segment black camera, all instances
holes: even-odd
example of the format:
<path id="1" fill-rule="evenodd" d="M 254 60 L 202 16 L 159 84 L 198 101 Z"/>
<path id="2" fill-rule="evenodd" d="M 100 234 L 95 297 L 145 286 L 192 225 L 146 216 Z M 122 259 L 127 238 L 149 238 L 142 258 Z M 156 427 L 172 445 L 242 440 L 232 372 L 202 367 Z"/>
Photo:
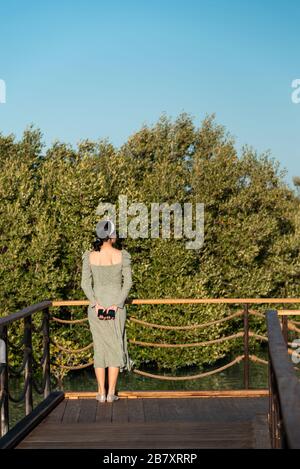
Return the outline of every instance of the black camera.
<path id="1" fill-rule="evenodd" d="M 115 310 L 113 309 L 108 309 L 106 315 L 107 313 L 107 316 L 111 319 L 115 319 Z"/>
<path id="2" fill-rule="evenodd" d="M 97 313 L 97 317 L 100 319 L 104 319 L 106 316 L 106 312 L 105 308 L 98 308 Z"/>
<path id="3" fill-rule="evenodd" d="M 97 317 L 102 320 L 107 318 L 108 319 L 115 319 L 115 310 L 110 308 L 108 309 L 102 308 L 98 308 L 97 313 Z"/>

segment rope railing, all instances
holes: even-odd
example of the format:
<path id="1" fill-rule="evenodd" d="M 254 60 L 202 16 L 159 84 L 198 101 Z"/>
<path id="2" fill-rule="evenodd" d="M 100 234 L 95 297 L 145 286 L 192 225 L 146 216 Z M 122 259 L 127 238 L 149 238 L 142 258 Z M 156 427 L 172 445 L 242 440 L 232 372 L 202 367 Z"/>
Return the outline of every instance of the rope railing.
<path id="1" fill-rule="evenodd" d="M 42 394 L 46 383 L 46 378 L 45 375 L 42 379 L 42 384 L 40 387 L 39 385 L 36 379 L 36 378 L 33 377 L 32 380 L 32 384 L 35 390 L 38 394 Z"/>
<path id="2" fill-rule="evenodd" d="M 25 383 L 23 389 L 19 395 L 18 397 L 13 397 L 10 391 L 8 393 L 9 399 L 14 403 L 18 403 L 24 400 L 25 395 L 27 390 L 29 386 L 29 377 L 27 376 L 26 380 L 25 378 Z"/>
<path id="3" fill-rule="evenodd" d="M 162 343 L 155 343 L 145 342 L 129 339 L 128 341 L 133 344 L 136 345 L 171 348 L 184 347 L 188 347 L 205 346 L 223 342 L 227 340 L 231 340 L 239 337 L 243 337 L 244 333 L 241 331 L 237 333 L 229 336 L 228 336 L 210 340 L 211 341 L 205 341 L 193 343 L 172 344 Z M 62 346 L 51 339 L 51 343 L 57 347 L 58 349 L 63 351 L 67 353 L 80 353 L 88 350 L 93 347 L 93 341 L 86 346 L 79 349 L 69 349 Z M 261 337 L 251 333 L 250 335 L 261 339 Z"/>
<path id="4" fill-rule="evenodd" d="M 26 415 L 32 411 L 32 388 L 39 394 L 44 393 L 44 398 L 50 394 L 50 344 L 61 352 L 69 355 L 70 360 L 77 355 L 91 350 L 93 346 L 93 341 L 81 348 L 66 347 L 50 336 L 50 326 L 51 322 L 67 326 L 84 324 L 88 321 L 87 317 L 76 319 L 63 319 L 51 313 L 49 308 L 55 308 L 63 306 L 89 306 L 89 300 L 51 301 L 47 300 L 0 319 L 0 338 L 6 343 L 6 358 L 8 362 L 8 348 L 17 353 L 22 349 L 8 339 L 8 326 L 17 320 L 24 320 L 23 360 L 20 366 L 16 368 L 7 363 L 1 364 L 1 376 L 0 403 L 2 418 L 1 434 L 4 435 L 8 430 L 8 400 L 17 403 L 25 399 L 25 407 Z M 249 362 L 267 365 L 267 361 L 255 355 L 249 354 L 249 339 L 267 342 L 268 338 L 251 330 L 248 323 L 250 318 L 265 320 L 265 315 L 261 312 L 254 309 L 249 309 L 249 305 L 268 304 L 284 305 L 291 304 L 300 304 L 300 299 L 273 298 L 253 299 L 174 299 L 136 299 L 126 302 L 131 305 L 207 305 L 217 304 L 242 305 L 243 309 L 223 317 L 209 321 L 192 324 L 175 325 L 154 323 L 130 315 L 126 320 L 138 326 L 168 331 L 197 331 L 243 319 L 244 329 L 228 335 L 200 341 L 187 343 L 148 342 L 129 338 L 129 344 L 136 346 L 171 348 L 205 347 L 239 339 L 243 339 L 244 345 L 244 353 L 236 357 L 226 364 L 212 370 L 204 371 L 195 375 L 175 376 L 149 373 L 134 367 L 132 371 L 139 375 L 154 379 L 165 380 L 194 380 L 214 375 L 228 369 L 241 362 L 244 362 L 244 386 L 246 390 L 249 385 Z M 287 338 L 287 331 L 300 333 L 300 321 L 287 319 L 289 315 L 300 313 L 300 311 L 279 310 L 278 315 L 283 317 L 282 326 Z M 24 387 L 18 396 L 13 396 L 9 391 L 7 384 L 8 376 L 20 376 L 24 372 Z M 32 349 L 32 332 L 43 334 L 43 357 L 37 360 L 34 356 Z M 91 360 L 86 363 L 73 364 L 52 362 L 52 366 L 67 370 L 80 370 L 91 366 L 95 363 Z M 32 316 L 37 313 L 43 313 L 42 325 L 38 326 L 32 322 Z M 42 365 L 42 382 L 38 383 L 32 371 Z M 288 348 L 288 353 L 300 356 L 295 350 Z M 286 341 L 289 348 L 293 346 L 291 342 Z M 219 334 L 218 329 L 214 329 L 214 334 Z"/>
<path id="5" fill-rule="evenodd" d="M 88 318 L 86 318 L 75 320 L 67 320 L 58 318 L 52 315 L 51 320 L 59 323 L 68 324 L 74 324 L 83 323 L 88 321 Z"/>
<path id="6" fill-rule="evenodd" d="M 170 348 L 185 347 L 189 347 L 206 346 L 214 344 L 223 342 L 227 340 L 232 340 L 236 338 L 243 337 L 244 333 L 241 331 L 232 335 L 210 340 L 211 341 L 205 341 L 193 343 L 179 343 L 175 344 L 161 343 L 157 343 L 145 342 L 136 340 L 128 339 L 129 342 L 135 345 Z M 60 350 L 70 354 L 74 352 L 74 354 L 83 352 L 88 350 L 93 347 L 93 341 L 86 346 L 79 349 L 72 349 L 66 348 L 60 345 L 51 339 L 51 343 L 57 347 Z M 259 340 L 268 341 L 267 337 L 259 335 L 249 331 L 249 336 L 255 338 Z M 291 345 L 291 343 L 288 344 Z"/>
<path id="7" fill-rule="evenodd" d="M 193 324 L 176 326 L 163 324 L 158 324 L 139 319 L 132 315 L 126 319 L 130 322 L 135 323 L 144 327 L 163 330 L 186 331 L 190 331 L 202 329 L 221 324 L 243 317 L 246 310 L 239 310 L 234 313 L 222 318 L 215 320 L 198 324 Z M 149 342 L 133 339 L 127 341 L 133 345 L 140 346 L 162 348 L 179 348 L 208 346 L 244 337 L 245 330 L 230 335 L 206 341 L 187 343 L 178 343 L 174 344 Z M 206 303 L 206 300 L 179 300 L 173 299 L 171 300 L 132 300 L 130 304 L 183 304 Z M 65 353 L 76 354 L 86 351 L 92 348 L 93 344 L 92 342 L 85 346 L 79 349 L 72 349 L 64 347 L 56 342 L 52 340 L 52 344 Z M 75 319 L 62 319 L 52 315 L 51 318 L 54 322 L 65 324 L 77 324 L 86 322 L 89 318 Z M 74 301 L 59 301 L 53 302 L 53 306 L 81 306 L 89 303 L 76 300 Z M 256 340 L 267 342 L 268 338 L 252 331 L 248 328 L 247 336 Z M 161 379 L 165 379 L 164 375 L 153 374 L 134 368 L 133 372 L 146 376 Z M 257 310 L 249 309 L 248 308 L 247 315 L 265 320 L 265 315 Z M 268 362 L 257 356 L 248 354 L 247 359 L 254 362 L 266 365 Z M 73 366 L 59 365 L 63 368 L 73 370 L 84 368 L 93 364 L 92 361 L 86 364 Z M 283 301 L 275 299 L 261 300 L 254 299 L 247 302 L 255 304 L 260 302 L 265 303 L 277 303 Z M 207 300 L 207 303 L 230 303 L 237 302 L 239 305 L 243 300 Z M 207 375 L 202 373 L 198 375 L 180 377 L 180 379 L 196 379 L 195 376 L 203 377 Z M 218 373 L 223 369 L 217 369 L 212 373 Z M 167 379 L 178 379 L 174 376 Z M 290 298 L 287 302 L 291 302 Z"/>
<path id="8" fill-rule="evenodd" d="M 249 355 L 249 359 L 253 362 L 256 363 L 265 364 L 263 365 L 268 365 L 268 361 L 256 356 L 257 355 Z"/>
<path id="9" fill-rule="evenodd" d="M 293 322 L 289 321 L 288 324 L 288 325 L 289 330 L 296 331 L 294 332 L 300 333 L 300 328 L 297 327 Z"/>
<path id="10" fill-rule="evenodd" d="M 128 321 L 147 327 L 165 330 L 179 330 L 186 331 L 202 329 L 224 323 L 243 316 L 243 311 L 240 310 L 228 316 L 212 321 L 199 324 L 180 326 L 174 326 L 162 324 L 154 324 L 137 318 L 133 316 L 128 317 Z M 151 343 L 133 340 L 129 339 L 129 342 L 135 345 L 140 345 L 158 347 L 192 347 L 209 345 L 244 336 L 241 330 L 239 333 L 229 336 L 216 339 L 209 341 L 186 344 L 171 344 Z M 64 347 L 52 339 L 51 338 L 51 343 L 63 352 L 70 354 L 77 354 L 91 349 L 94 346 L 92 342 L 84 347 L 77 349 L 72 349 Z M 235 360 L 227 365 L 211 372 L 203 373 L 193 376 L 188 376 L 180 377 L 180 379 L 196 379 L 220 372 L 239 362 L 241 360 Z M 62 319 L 51 314 L 51 320 L 58 323 L 67 324 L 77 324 L 86 322 L 89 318 L 77 319 Z M 153 374 L 134 368 L 133 372 L 140 375 L 147 376 L 150 378 L 163 379 L 170 379 L 178 380 L 176 376 L 166 378 L 164 375 Z M 85 368 L 92 365 L 93 361 L 82 365 L 60 365 L 63 369 L 70 370 L 76 370 Z"/>
<path id="11" fill-rule="evenodd" d="M 250 329 L 249 332 L 249 337 L 252 337 L 256 339 L 262 341 L 266 341 L 267 343 L 268 339 L 266 336 L 264 336 L 260 335 L 251 331 Z"/>
<path id="12" fill-rule="evenodd" d="M 206 346 L 214 344 L 221 343 L 225 341 L 230 340 L 241 337 L 243 337 L 244 333 L 245 332 L 240 331 L 235 334 L 232 334 L 232 335 L 206 341 L 191 343 L 179 343 L 175 344 L 163 343 L 156 343 L 146 342 L 129 339 L 129 342 L 135 345 L 148 346 L 154 347 L 173 348 L 198 347 L 196 346 Z"/>
<path id="13" fill-rule="evenodd" d="M 27 360 L 27 355 L 25 350 L 24 353 L 22 364 L 19 367 L 15 368 L 10 365 L 8 365 L 8 369 L 10 374 L 13 376 L 20 376 L 20 375 L 25 368 Z"/>
<path id="14" fill-rule="evenodd" d="M 74 353 L 74 354 L 83 352 L 88 350 L 92 348 L 93 346 L 93 342 L 92 342 L 86 346 L 78 349 L 69 349 L 62 346 L 52 339 L 49 341 L 56 347 L 60 350 L 67 353 Z"/>
<path id="15" fill-rule="evenodd" d="M 1 400 L 0 404 L 1 416 L 1 436 L 4 436 L 9 430 L 9 401 L 16 404 L 24 401 L 25 405 L 25 412 L 26 416 L 32 412 L 33 408 L 33 388 L 39 394 L 44 394 L 44 398 L 48 397 L 50 393 L 50 361 L 49 338 L 49 308 L 53 303 L 48 300 L 37 304 L 30 306 L 10 315 L 0 318 L 0 336 L 2 347 L 2 351 L 1 356 L 3 361 L 1 364 L 0 389 Z M 23 339 L 22 344 L 18 346 L 9 339 L 9 326 L 18 321 L 23 321 Z M 42 360 L 37 361 L 33 355 L 33 347 L 32 336 L 33 332 L 43 334 L 43 355 Z M 13 395 L 10 390 L 9 383 L 10 377 L 20 377 L 24 373 L 24 384 L 22 389 L 17 396 Z M 23 355 L 21 366 L 16 367 L 12 366 L 9 362 L 10 357 L 9 350 L 17 354 L 21 351 Z M 42 367 L 42 386 L 39 386 L 34 375 L 34 368 L 39 368 L 40 364 Z M 40 312 L 43 314 L 42 323 L 39 327 L 32 322 L 33 315 Z"/>
<path id="16" fill-rule="evenodd" d="M 155 324 L 144 321 L 136 318 L 132 316 L 129 319 L 129 321 L 137 323 L 147 327 L 149 327 L 168 330 L 188 330 L 204 328 L 223 323 L 231 320 L 237 317 L 239 317 L 243 315 L 243 311 L 239 311 L 229 316 L 215 321 L 214 321 L 198 324 L 196 324 L 184 326 L 172 326 L 159 324 Z"/>
<path id="17" fill-rule="evenodd" d="M 198 374 L 180 377 L 176 376 L 168 376 L 148 373 L 140 370 L 134 370 L 137 374 L 151 378 L 154 378 L 164 380 L 190 380 L 202 378 L 210 376 L 219 373 L 228 369 L 244 360 L 245 356 L 244 355 L 240 355 L 233 360 L 229 363 L 216 369 Z M 254 355 L 249 355 L 250 360 L 255 363 L 259 363 L 264 365 L 268 365 L 268 361 Z"/>
<path id="18" fill-rule="evenodd" d="M 85 364 L 72 366 L 62 365 L 61 363 L 60 367 L 64 369 L 71 370 L 78 370 L 86 368 L 93 365 L 94 362 L 92 361 L 89 362 Z"/>
<path id="19" fill-rule="evenodd" d="M 44 347 L 43 354 L 42 358 L 39 360 L 36 359 L 33 354 L 31 356 L 33 364 L 37 367 L 43 366 L 47 359 L 48 353 L 48 351 L 46 347 Z M 48 341 L 46 342 L 51 342 L 49 341 Z"/>
<path id="20" fill-rule="evenodd" d="M 257 311 L 251 310 L 249 310 L 249 315 L 255 316 L 261 318 L 261 319 L 265 319 L 265 315 L 264 314 Z"/>
<path id="21" fill-rule="evenodd" d="M 134 370 L 137 374 L 151 378 L 153 378 L 163 380 L 173 380 L 177 381 L 184 380 L 192 380 L 206 377 L 222 372 L 240 362 L 244 359 L 244 355 L 240 355 L 233 360 L 229 363 L 216 369 L 198 374 L 194 375 L 184 376 L 170 376 L 155 374 L 153 374 L 139 370 Z"/>
<path id="22" fill-rule="evenodd" d="M 128 318 L 129 321 L 137 323 L 147 327 L 151 327 L 160 329 L 171 330 L 189 330 L 208 327 L 222 323 L 243 315 L 243 311 L 239 311 L 229 316 L 218 320 L 205 323 L 191 325 L 183 326 L 174 326 L 150 323 L 136 318 L 132 316 Z M 61 319 L 53 315 L 50 319 L 56 322 L 67 324 L 71 324 L 82 323 L 88 321 L 88 318 L 84 318 L 76 320 L 71 320 Z"/>
<path id="23" fill-rule="evenodd" d="M 292 320 L 288 321 L 292 324 L 297 326 L 300 325 L 300 321 Z"/>

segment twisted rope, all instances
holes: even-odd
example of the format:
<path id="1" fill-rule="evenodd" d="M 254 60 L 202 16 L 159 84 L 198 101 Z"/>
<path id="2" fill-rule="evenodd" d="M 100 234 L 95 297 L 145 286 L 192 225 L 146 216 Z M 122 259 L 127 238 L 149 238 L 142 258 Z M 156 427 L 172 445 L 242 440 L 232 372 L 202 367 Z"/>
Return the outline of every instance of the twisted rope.
<path id="1" fill-rule="evenodd" d="M 289 321 L 288 324 L 288 329 L 296 332 L 300 333 L 300 328 L 299 328 L 295 325 Z"/>
<path id="2" fill-rule="evenodd" d="M 46 374 L 43 378 L 41 387 L 40 388 L 35 378 L 33 376 L 32 380 L 32 383 L 34 388 L 38 394 L 43 394 L 45 388 L 46 380 Z"/>
<path id="3" fill-rule="evenodd" d="M 28 350 L 23 352 L 25 353 L 24 354 L 22 363 L 18 368 L 14 368 L 10 365 L 8 363 L 8 367 L 9 373 L 13 376 L 19 376 L 24 369 L 25 367 L 28 356 Z"/>
<path id="4" fill-rule="evenodd" d="M 249 313 L 250 315 L 259 317 L 263 319 L 265 319 L 265 315 L 264 314 L 254 310 L 249 310 Z"/>
<path id="5" fill-rule="evenodd" d="M 249 355 L 249 359 L 254 362 L 257 362 L 263 364 L 268 365 L 268 361 L 265 360 L 261 358 L 256 356 L 257 355 Z"/>
<path id="6" fill-rule="evenodd" d="M 236 357 L 234 360 L 227 364 L 214 370 L 194 375 L 177 377 L 175 376 L 167 376 L 155 374 L 148 373 L 137 369 L 133 369 L 133 372 L 137 374 L 151 378 L 153 378 L 163 380 L 173 380 L 177 381 L 182 380 L 191 380 L 205 377 L 210 376 L 225 370 L 233 366 L 238 363 L 244 359 L 244 355 L 243 355 Z"/>
<path id="7" fill-rule="evenodd" d="M 151 323 L 138 319 L 131 315 L 127 320 L 138 323 L 147 327 L 151 327 L 160 329 L 177 330 L 188 330 L 208 327 L 214 325 L 222 323 L 243 315 L 243 310 L 239 310 L 239 311 L 231 315 L 221 319 L 201 324 L 190 325 L 186 326 L 172 326 L 162 325 Z M 86 318 L 75 320 L 69 320 L 61 319 L 55 316 L 51 316 L 51 320 L 61 323 L 68 324 L 82 323 L 88 321 L 88 318 Z M 254 310 L 249 310 L 249 314 L 257 316 L 265 319 L 264 315 Z"/>
<path id="8" fill-rule="evenodd" d="M 53 316 L 51 316 L 51 320 L 52 320 L 56 322 L 68 324 L 82 323 L 88 321 L 88 318 L 86 318 L 75 320 L 67 320 L 61 319 L 57 317 Z"/>
<path id="9" fill-rule="evenodd" d="M 93 365 L 94 361 L 92 361 L 86 364 L 74 366 L 61 365 L 60 363 L 59 368 L 67 369 L 72 370 L 76 370 L 85 368 L 90 366 Z M 56 366 L 55 362 L 53 365 Z"/>
<path id="10" fill-rule="evenodd" d="M 25 395 L 29 384 L 29 376 L 26 377 L 24 388 L 20 395 L 17 397 L 16 398 L 12 396 L 10 392 L 8 392 L 8 394 L 10 401 L 15 402 L 13 403 L 18 403 L 24 400 Z"/>
<path id="11" fill-rule="evenodd" d="M 47 357 L 47 350 L 48 349 L 44 348 L 43 355 L 41 359 L 37 361 L 33 355 L 32 353 L 32 360 L 36 367 L 38 367 L 42 366 Z"/>
<path id="12" fill-rule="evenodd" d="M 290 320 L 289 322 L 295 325 L 300 325 L 300 321 L 294 320 Z"/>
<path id="13" fill-rule="evenodd" d="M 172 348 L 181 347 L 187 347 L 204 346 L 223 342 L 227 340 L 231 340 L 240 337 L 244 336 L 244 332 L 238 332 L 238 333 L 228 336 L 208 341 L 192 343 L 188 344 L 173 344 L 163 343 L 159 344 L 155 343 L 138 341 L 130 339 L 129 338 L 129 342 L 134 344 L 135 345 L 149 346 L 158 347 Z"/>
<path id="14" fill-rule="evenodd" d="M 55 341 L 52 339 L 50 339 L 50 342 L 60 350 L 65 352 L 68 353 L 79 353 L 88 350 L 93 347 L 93 342 L 92 342 L 86 346 L 82 348 L 78 349 L 68 349 L 60 345 Z"/>
<path id="15" fill-rule="evenodd" d="M 187 330 L 203 328 L 218 324 L 229 321 L 230 320 L 236 317 L 242 316 L 244 312 L 237 312 L 227 317 L 206 323 L 190 325 L 186 326 L 176 326 L 160 325 L 147 322 L 136 318 L 131 316 L 129 319 L 129 321 L 135 322 L 147 327 L 151 327 L 160 329 L 171 330 Z"/>
<path id="16" fill-rule="evenodd" d="M 33 379 L 32 382 L 33 387 L 37 393 L 37 394 L 41 394 L 39 395 L 43 394 L 44 390 L 44 388 L 43 387 L 39 387 L 39 386 L 35 379 Z"/>
<path id="17" fill-rule="evenodd" d="M 268 338 L 265 336 L 260 335 L 255 333 L 251 331 L 249 331 L 249 337 L 253 337 L 259 340 L 266 341 L 268 341 Z"/>

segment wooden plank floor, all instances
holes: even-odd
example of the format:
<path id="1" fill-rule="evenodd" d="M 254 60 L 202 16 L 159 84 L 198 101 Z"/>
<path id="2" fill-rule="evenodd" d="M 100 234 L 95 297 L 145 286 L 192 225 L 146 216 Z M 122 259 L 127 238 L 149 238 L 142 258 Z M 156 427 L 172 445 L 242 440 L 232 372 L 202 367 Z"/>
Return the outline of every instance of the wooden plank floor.
<path id="1" fill-rule="evenodd" d="M 211 398 L 195 397 L 135 398 L 121 397 L 117 402 L 100 404 L 95 398 L 64 399 L 15 449 L 62 448 L 149 448 L 269 448 L 267 421 L 268 397 L 215 397 Z"/>

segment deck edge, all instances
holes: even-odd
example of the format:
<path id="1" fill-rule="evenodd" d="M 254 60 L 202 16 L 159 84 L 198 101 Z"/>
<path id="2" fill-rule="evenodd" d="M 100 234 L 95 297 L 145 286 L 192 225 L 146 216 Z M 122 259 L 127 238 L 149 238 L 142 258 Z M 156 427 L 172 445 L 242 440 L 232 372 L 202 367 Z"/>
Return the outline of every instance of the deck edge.
<path id="1" fill-rule="evenodd" d="M 54 391 L 49 394 L 49 396 L 36 406 L 30 414 L 24 417 L 5 434 L 4 436 L 0 438 L 0 449 L 12 449 L 30 433 L 65 397 L 65 393 L 62 391 Z"/>
<path id="2" fill-rule="evenodd" d="M 250 389 L 248 390 L 231 390 L 209 391 L 119 391 L 117 395 L 121 398 L 137 399 L 135 398 L 168 398 L 172 397 L 177 398 L 192 398 L 190 397 L 199 398 L 214 398 L 223 397 L 234 398 L 241 397 L 245 398 L 262 397 L 268 397 L 269 393 L 268 389 Z M 96 397 L 96 391 L 83 391 L 79 392 L 65 391 L 65 399 L 87 399 Z"/>

